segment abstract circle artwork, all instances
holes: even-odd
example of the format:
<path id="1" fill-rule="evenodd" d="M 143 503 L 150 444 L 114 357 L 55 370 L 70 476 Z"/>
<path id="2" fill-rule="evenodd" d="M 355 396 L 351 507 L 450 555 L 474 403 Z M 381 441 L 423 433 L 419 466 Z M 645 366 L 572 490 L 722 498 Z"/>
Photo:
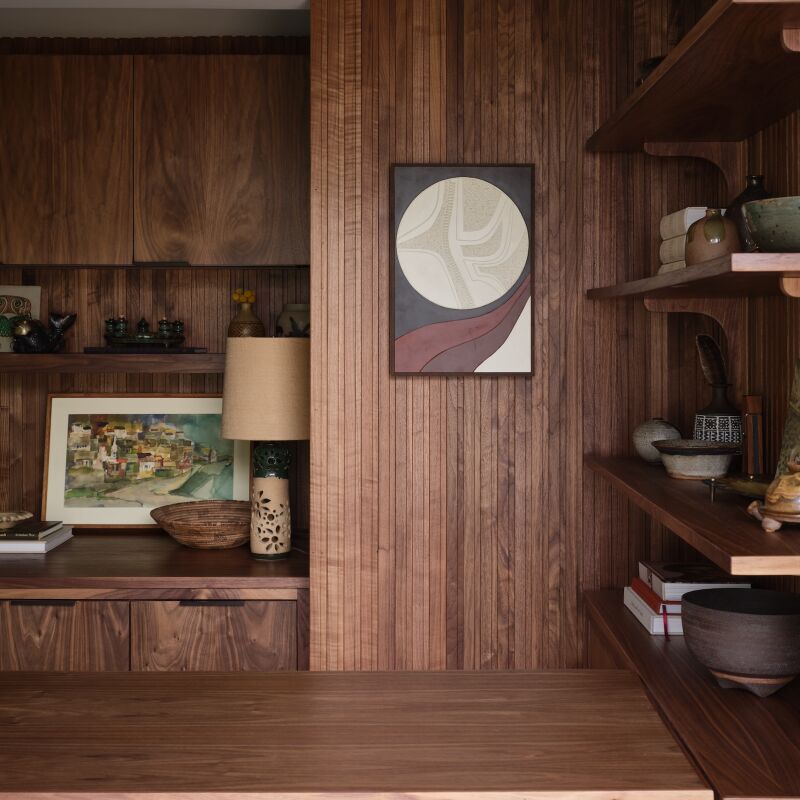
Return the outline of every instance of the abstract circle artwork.
<path id="1" fill-rule="evenodd" d="M 398 166 L 394 168 L 393 370 L 397 374 L 531 373 L 532 334 L 531 303 L 531 232 L 533 167 L 527 166 L 458 167 L 430 166 Z"/>

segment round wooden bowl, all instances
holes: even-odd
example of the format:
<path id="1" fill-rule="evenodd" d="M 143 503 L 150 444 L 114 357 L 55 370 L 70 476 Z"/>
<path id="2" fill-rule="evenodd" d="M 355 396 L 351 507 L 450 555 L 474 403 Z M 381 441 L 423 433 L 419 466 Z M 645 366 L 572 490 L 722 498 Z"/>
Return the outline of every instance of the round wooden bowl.
<path id="1" fill-rule="evenodd" d="M 171 537 L 185 546 L 198 549 L 228 549 L 241 546 L 249 541 L 250 527 L 250 503 L 242 501 L 210 500 L 188 502 L 162 506 L 151 511 L 151 516 Z"/>
<path id="2" fill-rule="evenodd" d="M 682 619 L 686 645 L 693 656 L 709 669 L 723 688 L 743 688 L 763 698 L 777 691 L 800 673 L 800 594 L 754 589 L 724 588 L 692 591 L 682 597 Z"/>

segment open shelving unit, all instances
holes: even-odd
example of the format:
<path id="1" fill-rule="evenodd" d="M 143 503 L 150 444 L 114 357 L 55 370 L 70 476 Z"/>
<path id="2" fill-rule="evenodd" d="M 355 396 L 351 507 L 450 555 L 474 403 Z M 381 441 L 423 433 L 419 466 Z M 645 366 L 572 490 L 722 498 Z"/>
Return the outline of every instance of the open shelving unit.
<path id="1" fill-rule="evenodd" d="M 0 354 L 0 373 L 124 373 L 128 374 L 141 373 L 208 374 L 222 373 L 224 369 L 224 353 L 191 354 L 149 353 L 144 354 L 108 353 L 56 353 L 52 354 Z"/>
<path id="2" fill-rule="evenodd" d="M 771 534 L 765 533 L 758 522 L 746 514 L 746 502 L 741 497 L 719 493 L 714 503 L 710 502 L 709 488 L 700 482 L 671 479 L 660 466 L 651 466 L 636 458 L 587 456 L 585 460 L 586 466 L 601 476 L 643 510 L 721 568 L 733 575 L 760 576 L 790 575 L 800 577 L 800 536 L 790 530 Z"/>
<path id="3" fill-rule="evenodd" d="M 628 151 L 645 149 L 649 142 L 740 141 L 795 110 L 799 103 L 797 88 L 800 77 L 800 5 L 793 0 L 719 0 L 687 34 L 652 73 L 593 134 L 586 146 L 593 151 Z"/>
<path id="4" fill-rule="evenodd" d="M 735 253 L 730 255 L 671 272 L 641 279 L 588 290 L 587 297 L 598 300 L 625 297 L 667 298 L 692 298 L 758 296 L 782 294 L 800 298 L 800 253 Z"/>
<path id="5" fill-rule="evenodd" d="M 616 665 L 628 668 L 639 676 L 656 707 L 698 769 L 722 800 L 737 798 L 797 798 L 800 793 L 800 681 L 796 681 L 772 697 L 762 699 L 741 690 L 720 689 L 707 670 L 689 654 L 683 636 L 651 636 L 624 606 L 621 591 L 599 591 L 585 594 L 586 608 L 591 621 L 591 639 L 597 634 L 602 645 L 614 654 Z"/>

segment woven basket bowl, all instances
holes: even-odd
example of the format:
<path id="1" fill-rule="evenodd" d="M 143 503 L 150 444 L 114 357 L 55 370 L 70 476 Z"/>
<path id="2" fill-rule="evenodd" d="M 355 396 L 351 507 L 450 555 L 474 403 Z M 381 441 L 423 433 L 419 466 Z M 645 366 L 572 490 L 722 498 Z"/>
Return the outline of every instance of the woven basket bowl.
<path id="1" fill-rule="evenodd" d="M 216 500 L 179 503 L 162 506 L 151 511 L 151 516 L 173 539 L 186 546 L 198 549 L 228 549 L 241 546 L 249 541 L 250 527 L 250 503 L 242 501 Z"/>

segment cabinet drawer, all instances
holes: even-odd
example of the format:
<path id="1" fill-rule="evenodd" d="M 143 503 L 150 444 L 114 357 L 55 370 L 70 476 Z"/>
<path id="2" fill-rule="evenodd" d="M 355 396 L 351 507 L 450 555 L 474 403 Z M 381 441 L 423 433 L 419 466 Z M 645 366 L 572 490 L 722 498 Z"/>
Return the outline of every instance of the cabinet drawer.
<path id="1" fill-rule="evenodd" d="M 132 648 L 131 661 L 133 671 L 272 671 L 297 669 L 296 603 L 291 601 L 143 601 L 131 603 Z"/>
<path id="2" fill-rule="evenodd" d="M 79 601 L 10 600 L 0 602 L 0 671 L 127 671 L 129 667 L 129 602 Z"/>

